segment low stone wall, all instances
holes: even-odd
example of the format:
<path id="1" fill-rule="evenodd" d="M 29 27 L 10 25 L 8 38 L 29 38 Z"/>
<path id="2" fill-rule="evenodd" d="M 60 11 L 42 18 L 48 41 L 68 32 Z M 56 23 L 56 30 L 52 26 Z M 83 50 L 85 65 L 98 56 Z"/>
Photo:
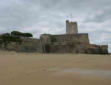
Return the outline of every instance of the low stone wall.
<path id="1" fill-rule="evenodd" d="M 19 49 L 18 50 L 18 51 L 23 52 L 35 52 L 42 53 L 43 52 L 42 47 L 42 45 L 40 39 L 28 38 L 24 38 L 22 44 L 21 44 Z"/>
<path id="2" fill-rule="evenodd" d="M 73 47 L 70 45 L 46 45 L 46 52 L 49 53 L 73 53 L 73 49 L 72 51 Z"/>
<path id="3" fill-rule="evenodd" d="M 35 52 L 42 53 L 43 52 L 42 45 L 40 39 L 28 38 L 22 38 L 22 43 L 21 44 L 16 42 L 12 42 L 8 43 L 6 47 L 4 47 L 2 43 L 0 46 L 0 50 L 1 49 L 12 51 L 23 52 Z"/>
<path id="4" fill-rule="evenodd" d="M 78 44 L 74 44 L 70 45 L 72 44 L 68 45 L 55 45 L 57 44 L 53 45 L 55 44 L 51 45 L 47 45 L 46 48 L 47 51 L 45 52 L 50 53 L 77 53 L 90 54 L 108 54 L 107 46 L 102 46 L 87 44 L 85 44 L 81 43 L 83 44 L 78 43 L 80 44 L 76 43 Z"/>

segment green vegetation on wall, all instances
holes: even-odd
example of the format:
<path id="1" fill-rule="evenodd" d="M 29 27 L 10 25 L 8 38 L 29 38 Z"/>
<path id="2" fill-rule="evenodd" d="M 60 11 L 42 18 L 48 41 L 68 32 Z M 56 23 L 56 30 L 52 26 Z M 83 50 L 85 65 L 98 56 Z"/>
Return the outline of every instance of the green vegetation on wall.
<path id="1" fill-rule="evenodd" d="M 50 36 L 52 44 L 53 43 L 57 41 L 57 40 L 55 36 Z"/>
<path id="2" fill-rule="evenodd" d="M 32 37 L 34 36 L 30 33 L 24 33 L 17 31 L 12 31 L 11 34 L 11 36 L 22 37 Z"/>
<path id="3" fill-rule="evenodd" d="M 6 46 L 7 48 L 7 45 L 11 42 L 15 42 L 21 44 L 22 42 L 21 36 L 22 37 L 32 37 L 34 36 L 30 33 L 24 33 L 17 31 L 13 31 L 10 33 L 5 33 L 1 35 L 0 36 L 0 44 L 3 44 L 5 48 Z"/>

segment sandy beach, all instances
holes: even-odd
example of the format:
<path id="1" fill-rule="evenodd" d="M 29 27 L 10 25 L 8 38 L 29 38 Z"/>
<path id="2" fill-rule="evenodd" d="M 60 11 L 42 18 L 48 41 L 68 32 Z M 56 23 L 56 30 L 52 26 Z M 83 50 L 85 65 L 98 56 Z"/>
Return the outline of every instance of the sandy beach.
<path id="1" fill-rule="evenodd" d="M 0 51 L 0 85 L 111 85 L 111 55 L 95 55 L 87 54 L 89 55 L 83 54 L 46 54 L 28 53 L 24 53 L 8 52 Z"/>

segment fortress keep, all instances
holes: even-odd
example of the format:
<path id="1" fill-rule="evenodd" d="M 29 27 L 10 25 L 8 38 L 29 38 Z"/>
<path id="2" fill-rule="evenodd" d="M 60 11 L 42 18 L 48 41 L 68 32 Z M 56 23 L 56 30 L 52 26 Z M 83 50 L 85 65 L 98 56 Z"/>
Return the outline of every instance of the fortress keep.
<path id="1" fill-rule="evenodd" d="M 67 20 L 66 23 L 66 34 L 59 35 L 43 34 L 40 36 L 40 39 L 28 38 L 22 38 L 22 42 L 23 41 L 21 44 L 15 43 L 17 42 L 12 42 L 8 44 L 6 49 L 9 50 L 13 50 L 21 52 L 30 52 L 47 53 L 75 53 L 96 54 L 108 54 L 108 45 L 100 45 L 90 44 L 89 38 L 88 37 L 88 33 L 78 33 L 78 29 L 77 22 L 71 22 Z M 4 49 L 2 45 L 0 47 L 2 49 Z"/>
<path id="2" fill-rule="evenodd" d="M 77 22 L 69 22 L 69 20 L 66 20 L 66 34 L 77 34 L 78 32 Z"/>

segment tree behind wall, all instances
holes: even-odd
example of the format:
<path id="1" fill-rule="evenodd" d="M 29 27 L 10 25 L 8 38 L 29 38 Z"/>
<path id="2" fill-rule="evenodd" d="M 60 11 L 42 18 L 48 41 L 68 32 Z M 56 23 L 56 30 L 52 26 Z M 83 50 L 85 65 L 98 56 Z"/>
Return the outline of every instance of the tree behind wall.
<path id="1" fill-rule="evenodd" d="M 20 37 L 32 37 L 34 36 L 30 33 L 24 33 L 17 31 L 12 31 L 11 34 L 11 36 Z"/>

